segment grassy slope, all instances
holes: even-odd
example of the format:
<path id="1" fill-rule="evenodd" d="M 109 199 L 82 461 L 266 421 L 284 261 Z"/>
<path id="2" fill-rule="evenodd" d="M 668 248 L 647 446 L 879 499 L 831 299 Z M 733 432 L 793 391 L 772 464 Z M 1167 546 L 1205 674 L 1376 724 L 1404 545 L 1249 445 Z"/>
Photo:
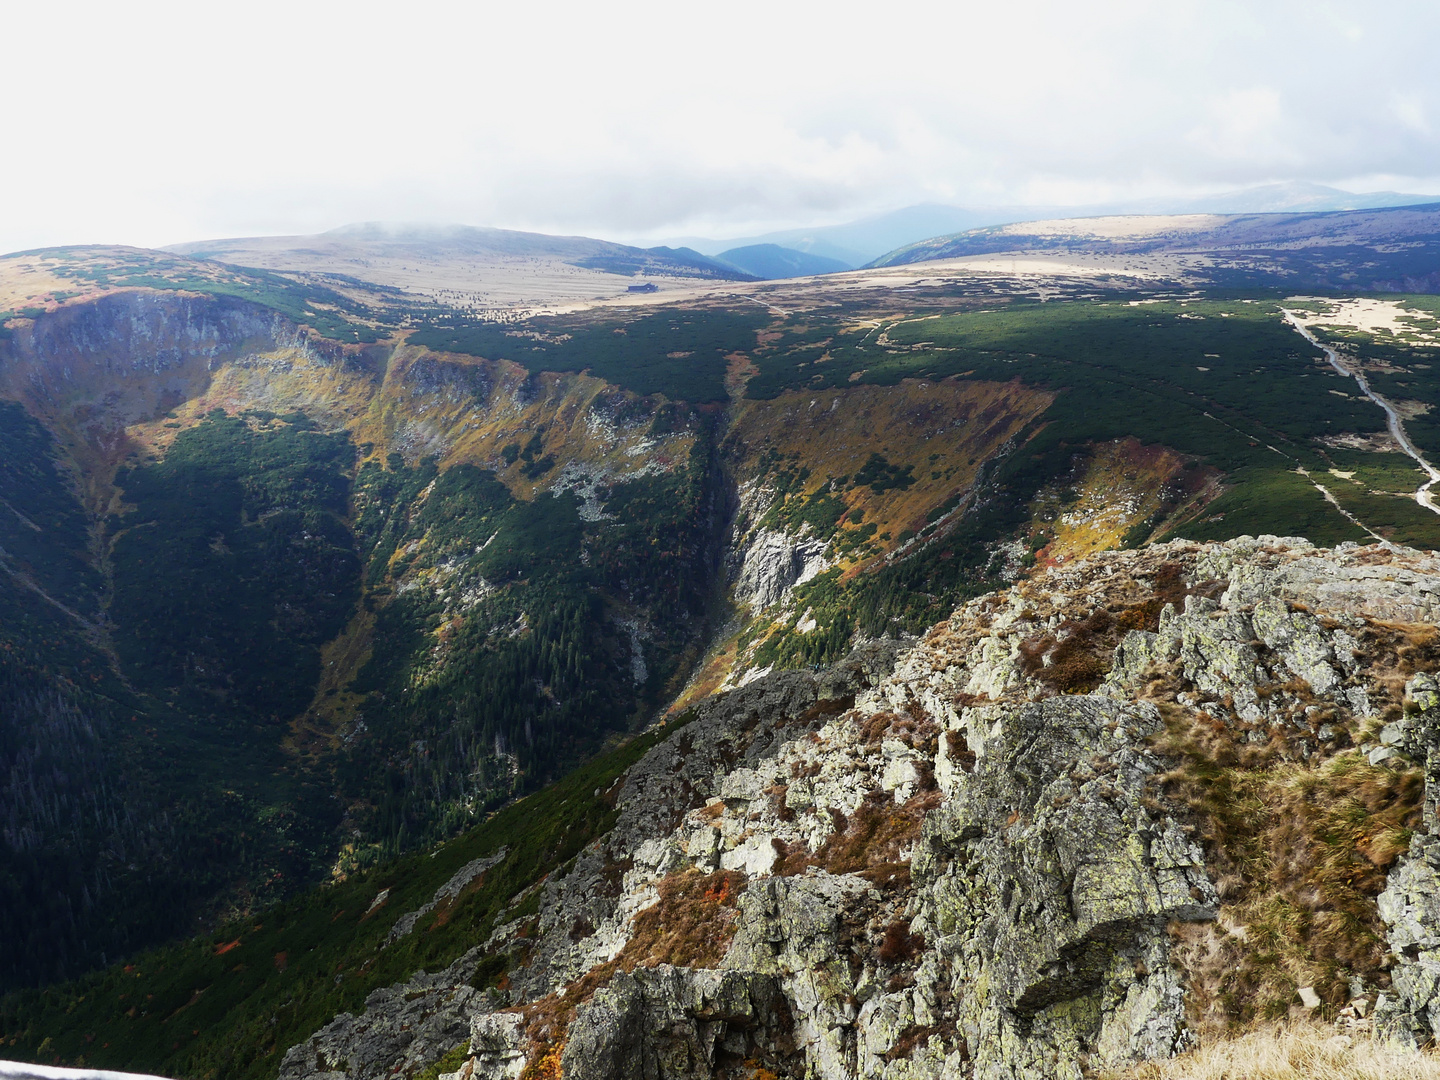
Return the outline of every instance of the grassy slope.
<path id="1" fill-rule="evenodd" d="M 513 361 L 533 372 L 588 372 L 644 395 L 660 394 L 670 399 L 700 404 L 725 398 L 724 377 L 728 355 L 752 346 L 755 334 L 769 319 L 749 311 L 667 309 L 628 317 L 562 316 L 531 319 L 521 329 L 473 320 L 459 315 L 437 316 L 409 336 L 410 343 L 432 349 Z"/>
<path id="2" fill-rule="evenodd" d="M 375 326 L 379 314 L 326 287 L 296 282 L 284 276 L 257 269 L 243 269 L 145 249 L 95 246 L 79 246 L 14 253 L 0 261 L 0 293 L 18 293 L 17 312 L 33 314 L 47 310 L 73 296 L 91 297 L 110 290 L 142 288 L 168 292 L 181 291 L 247 300 L 268 307 L 330 339 L 354 343 L 373 343 L 385 335 Z M 70 288 L 55 288 L 59 282 Z"/>

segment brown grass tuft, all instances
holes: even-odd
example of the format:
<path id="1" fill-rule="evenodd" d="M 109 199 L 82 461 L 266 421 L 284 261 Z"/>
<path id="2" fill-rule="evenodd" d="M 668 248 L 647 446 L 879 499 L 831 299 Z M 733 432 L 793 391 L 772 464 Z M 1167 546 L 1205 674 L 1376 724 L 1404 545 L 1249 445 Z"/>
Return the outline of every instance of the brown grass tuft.
<path id="1" fill-rule="evenodd" d="M 1115 620 L 1106 609 L 1100 608 L 1082 620 L 1067 620 L 1059 625 L 1058 634 L 1045 634 L 1022 642 L 1020 646 L 1020 665 L 1025 674 L 1051 686 L 1059 693 L 1082 693 L 1094 690 L 1108 670 L 1100 655 L 1112 653 L 1115 645 L 1114 635 L 1106 633 L 1113 629 Z"/>
<path id="2" fill-rule="evenodd" d="M 910 933 L 910 920 L 899 920 L 888 925 L 877 954 L 878 958 L 882 963 L 889 964 L 903 963 L 914 959 L 923 949 L 925 943 L 923 935 Z"/>
<path id="3" fill-rule="evenodd" d="M 1167 562 L 1159 565 L 1150 577 L 1152 595 L 1143 602 L 1114 610 L 1100 606 L 1085 617 L 1067 619 L 1052 633 L 1040 634 L 1020 644 L 1020 666 L 1024 673 L 1060 693 L 1085 693 L 1095 690 L 1108 671 L 1115 647 L 1131 630 L 1156 630 L 1165 604 L 1181 607 L 1186 596 L 1196 595 L 1214 598 L 1225 588 L 1225 582 L 1210 581 L 1186 587 L 1183 580 L 1183 568 L 1179 563 Z"/>
<path id="4" fill-rule="evenodd" d="M 955 730 L 946 732 L 947 755 L 956 767 L 967 773 L 973 772 L 976 766 L 978 758 L 975 752 L 969 748 L 968 743 L 963 733 Z"/>
<path id="5" fill-rule="evenodd" d="M 888 738 L 901 742 L 927 757 L 933 757 L 938 750 L 939 726 L 916 702 L 912 701 L 908 703 L 906 715 L 884 711 L 872 714 L 862 720 L 860 729 L 863 742 L 868 746 L 873 746 Z"/>
<path id="6" fill-rule="evenodd" d="M 1167 728 L 1155 741 L 1158 749 L 1179 761 L 1160 781 L 1166 797 L 1182 806 L 1204 842 L 1207 863 L 1222 900 L 1219 922 L 1175 927 L 1176 955 L 1189 973 L 1191 1022 L 1200 1031 L 1224 1030 L 1256 1020 L 1279 1020 L 1290 1012 L 1298 986 L 1313 985 L 1329 1013 L 1347 1000 L 1349 977 L 1359 975 L 1368 985 L 1387 986 L 1385 935 L 1373 900 L 1384 887 L 1386 872 L 1404 850 L 1419 819 L 1424 784 L 1419 769 L 1394 770 L 1371 766 L 1358 751 L 1346 750 L 1312 766 L 1289 759 L 1279 744 L 1242 742 L 1235 728 L 1205 712 L 1162 706 Z"/>
<path id="7" fill-rule="evenodd" d="M 1102 1074 L 1106 1080 L 1403 1080 L 1440 1080 L 1440 1058 L 1434 1054 L 1403 1049 L 1392 1044 L 1337 1035 L 1332 1027 L 1312 1022 L 1296 1022 L 1249 1032 L 1234 1038 L 1212 1042 L 1170 1060 L 1143 1063 L 1129 1069 Z"/>
<path id="8" fill-rule="evenodd" d="M 741 871 L 722 871 L 706 875 L 692 868 L 666 876 L 658 885 L 659 901 L 635 916 L 632 936 L 617 959 L 622 969 L 628 971 L 638 967 L 651 967 L 666 963 L 678 966 L 712 967 L 722 958 L 733 934 L 735 908 L 747 878 Z"/>
<path id="9" fill-rule="evenodd" d="M 666 963 L 694 967 L 713 967 L 723 957 L 734 931 L 735 908 L 747 878 L 740 871 L 724 871 L 706 875 L 692 868 L 666 876 L 658 885 L 658 901 L 634 916 L 632 936 L 616 958 L 596 966 L 567 988 L 564 997 L 553 993 L 514 1010 L 525 1016 L 532 1049 L 522 1080 L 558 1080 L 562 1039 L 577 1006 L 590 1000 L 617 972 Z"/>
<path id="10" fill-rule="evenodd" d="M 940 1026 L 922 1026 L 912 1025 L 902 1031 L 896 1043 L 884 1054 L 884 1060 L 888 1062 L 910 1058 L 918 1047 L 941 1033 Z"/>
<path id="11" fill-rule="evenodd" d="M 922 784 L 923 789 L 904 804 L 896 805 L 888 793 L 873 790 L 852 816 L 833 809 L 834 830 L 819 849 L 811 854 L 803 844 L 776 846 L 781 855 L 773 873 L 788 876 L 803 873 L 808 866 L 817 866 L 835 874 L 860 873 L 881 886 L 893 885 L 902 878 L 908 884 L 908 863 L 901 857 L 919 836 L 925 815 L 942 801 L 940 792 Z"/>

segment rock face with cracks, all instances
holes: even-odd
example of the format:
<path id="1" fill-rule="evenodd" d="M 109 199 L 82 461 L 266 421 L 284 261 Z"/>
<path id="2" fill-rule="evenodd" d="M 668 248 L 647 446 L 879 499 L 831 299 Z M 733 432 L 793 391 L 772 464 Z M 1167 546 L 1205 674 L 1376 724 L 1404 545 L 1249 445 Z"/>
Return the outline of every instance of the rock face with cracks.
<path id="1" fill-rule="evenodd" d="M 1199 848 L 1167 813 L 1145 808 L 1146 785 L 1164 765 L 1144 744 L 1161 726 L 1155 706 L 1123 704 L 1100 696 L 1066 696 L 1020 706 L 969 709 L 962 720 L 970 743 L 985 748 L 972 771 L 953 778 L 950 801 L 929 817 L 914 863 L 916 921 L 936 943 L 935 1002 L 943 989 L 953 1001 L 957 1044 L 969 1049 L 977 1077 L 1057 1075 L 1086 1057 L 1103 1066 L 1168 1055 L 1184 1045 L 1183 986 L 1169 963 L 1167 922 L 1213 919 L 1217 900 Z"/>
<path id="2" fill-rule="evenodd" d="M 625 778 L 614 827 L 540 887 L 538 927 L 503 926 L 448 970 L 372 996 L 362 1016 L 343 1016 L 286 1056 L 285 1078 L 409 1076 L 462 1045 L 469 1051 L 455 1080 L 560 1075 L 577 1078 L 1072 1078 L 1176 1053 L 1198 1039 L 1207 971 L 1189 940 L 1242 940 L 1231 855 L 1176 792 L 1176 732 L 1203 732 L 1239 761 L 1264 758 L 1300 776 L 1423 777 L 1423 804 L 1399 808 L 1414 827 L 1409 849 L 1364 902 L 1392 960 L 1347 974 L 1358 995 L 1373 995 L 1379 1033 L 1418 1044 L 1440 1031 L 1440 687 L 1434 678 L 1440 561 L 1414 551 L 1347 545 L 1329 552 L 1295 539 L 1265 537 L 1205 546 L 1185 542 L 1093 557 L 969 602 L 915 643 L 871 643 L 827 671 L 775 673 L 701 703 L 694 718 L 635 765 Z M 468 982 L 485 955 L 510 956 L 507 990 L 482 992 Z M 1294 1008 L 1334 1008 L 1308 984 L 1300 956 Z"/>
<path id="3" fill-rule="evenodd" d="M 1426 790 L 1422 828 L 1415 833 L 1406 857 L 1391 876 L 1388 888 L 1378 899 L 1380 913 L 1388 926 L 1388 943 L 1396 960 L 1391 991 L 1378 1003 L 1377 1018 L 1383 1030 L 1405 1045 L 1420 1046 L 1434 1043 L 1440 1036 L 1440 683 L 1432 673 L 1413 677 L 1406 685 L 1406 715 L 1380 730 L 1381 744 L 1425 764 Z"/>

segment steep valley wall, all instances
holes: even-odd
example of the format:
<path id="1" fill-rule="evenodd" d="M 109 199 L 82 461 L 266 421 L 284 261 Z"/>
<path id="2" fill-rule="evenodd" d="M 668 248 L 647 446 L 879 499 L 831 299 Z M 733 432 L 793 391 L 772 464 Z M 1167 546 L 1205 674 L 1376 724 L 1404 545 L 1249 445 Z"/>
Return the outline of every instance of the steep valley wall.
<path id="1" fill-rule="evenodd" d="M 651 718 L 675 698 L 721 626 L 772 618 L 798 584 L 828 567 L 851 573 L 891 557 L 934 504 L 961 515 L 989 460 L 1008 451 L 1051 398 L 1015 383 L 915 382 L 703 409 L 620 390 L 584 373 L 532 373 L 514 363 L 438 353 L 397 342 L 342 346 L 244 299 L 128 288 L 16 320 L 0 347 L 0 397 L 19 404 L 54 437 L 59 484 L 72 477 L 80 504 L 46 540 L 50 571 L 14 542 L 3 561 L 7 581 L 59 622 L 61 634 L 14 617 L 8 629 L 56 670 L 107 668 L 106 706 L 133 718 L 125 753 L 104 749 L 131 782 L 158 793 L 151 819 L 198 806 L 197 832 L 225 835 L 251 853 L 233 866 L 215 850 L 200 899 L 186 899 L 183 926 L 275 899 L 296 884 L 456 830 Z M 759 666 L 732 650 L 689 688 L 692 700 L 726 677 L 751 677 Z M 106 920 L 104 901 L 92 898 L 86 919 Z M 143 874 L 154 853 L 119 875 Z"/>
<path id="2" fill-rule="evenodd" d="M 532 374 L 509 362 L 441 354 L 402 345 L 340 345 L 307 333 L 272 311 L 238 299 L 136 290 L 117 292 L 20 322 L 0 357 L 0 395 L 20 403 L 56 435 L 98 524 L 127 508 L 115 484 L 116 470 L 162 459 L 179 437 L 219 409 L 233 417 L 301 414 L 328 430 L 349 433 L 362 461 L 382 462 L 396 452 L 408 466 L 432 458 L 441 470 L 464 464 L 492 471 L 517 500 L 569 493 L 579 501 L 581 517 L 598 528 L 615 517 L 605 504 L 618 485 L 668 477 L 698 461 L 709 502 L 706 551 L 695 555 L 743 617 L 764 617 L 794 586 L 833 566 L 848 576 L 906 555 L 915 532 L 935 528 L 933 509 L 944 509 L 939 531 L 968 511 L 988 466 L 1014 449 L 1054 396 L 1014 383 L 908 381 L 897 387 L 860 386 L 813 395 L 789 391 L 773 401 L 739 401 L 720 413 L 623 392 L 585 374 Z M 350 671 L 327 673 L 327 687 L 340 690 L 369 653 L 370 619 L 360 618 L 334 653 Z M 306 726 L 310 745 L 345 726 L 334 700 L 319 700 Z M 423 554 L 413 572 L 399 567 L 393 589 L 423 584 Z M 696 684 L 704 688 L 731 674 L 724 662 Z M 642 629 L 649 617 L 637 610 L 620 616 Z M 110 539 L 101 534 L 98 563 Z"/>

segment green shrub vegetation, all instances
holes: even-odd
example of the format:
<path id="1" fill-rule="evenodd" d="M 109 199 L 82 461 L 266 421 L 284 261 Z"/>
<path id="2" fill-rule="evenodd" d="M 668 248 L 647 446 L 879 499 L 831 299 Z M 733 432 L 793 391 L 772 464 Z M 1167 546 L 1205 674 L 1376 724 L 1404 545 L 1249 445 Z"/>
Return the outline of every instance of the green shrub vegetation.
<path id="1" fill-rule="evenodd" d="M 107 628 L 101 616 L 102 581 L 92 561 L 90 523 L 65 474 L 54 465 L 51 437 L 16 406 L 0 405 L 0 590 L 0 809 L 8 838 L 0 853 L 0 989 L 66 978 L 185 932 L 239 885 L 252 902 L 263 903 L 306 879 L 313 862 L 311 847 L 324 838 L 330 802 L 274 757 L 275 733 L 255 735 L 243 717 L 211 698 L 204 713 L 192 713 L 119 677 L 108 642 L 131 647 L 122 627 Z M 171 579 L 163 573 L 147 585 L 159 594 Z"/>
<path id="2" fill-rule="evenodd" d="M 251 423 L 220 413 L 181 433 L 161 463 L 123 471 L 116 480 L 133 510 L 119 518 L 111 552 L 114 598 L 110 608 L 117 649 L 126 674 L 141 688 L 169 696 L 177 707 L 200 715 L 243 715 L 247 722 L 280 723 L 308 705 L 319 671 L 319 646 L 343 629 L 358 597 L 359 563 L 345 518 L 354 450 L 346 436 L 321 433 L 301 416 Z"/>
<path id="3" fill-rule="evenodd" d="M 587 370 L 599 378 L 644 395 L 661 394 L 670 399 L 700 404 L 725 398 L 724 378 L 729 354 L 754 348 L 756 332 L 768 323 L 768 317 L 747 312 L 708 310 L 669 310 L 621 321 L 583 316 L 553 316 L 531 319 L 520 329 L 457 315 L 435 316 L 409 336 L 410 343 L 440 350 L 514 361 L 532 371 L 575 372 Z"/>
<path id="4" fill-rule="evenodd" d="M 144 1070 L 171 1076 L 202 1076 L 217 1080 L 255 1080 L 274 1075 L 283 1053 L 342 1011 L 361 1012 L 369 992 L 405 980 L 413 971 L 444 969 L 499 924 L 523 916 L 525 908 L 514 900 L 612 826 L 618 778 L 645 752 L 684 723 L 684 718 L 602 755 L 553 786 L 514 803 L 479 826 L 430 852 L 410 855 L 337 884 L 312 889 L 255 916 L 228 923 L 213 934 L 151 952 L 62 986 L 13 993 L 0 1001 L 0 1033 L 10 1055 L 37 1061 Z M 422 918 L 411 933 L 380 950 L 398 917 L 423 905 L 462 865 L 507 848 L 506 858 L 448 907 Z M 478 977 L 494 983 L 514 957 L 487 964 Z M 372 907 L 382 891 L 389 889 L 381 907 Z"/>
<path id="5" fill-rule="evenodd" d="M 607 736 L 633 728 L 661 705 L 702 645 L 709 606 L 713 561 L 711 440 L 702 432 L 691 460 L 674 472 L 617 483 L 604 492 L 606 517 L 587 523 L 573 494 L 541 494 L 530 502 L 515 499 L 491 473 L 465 464 L 439 472 L 432 460 L 366 462 L 356 479 L 356 531 L 376 619 L 371 658 L 351 688 L 365 696 L 366 735 L 348 751 L 340 771 L 344 793 L 371 808 L 361 819 L 368 832 L 392 852 L 445 837 L 513 796 L 560 775 L 592 754 Z M 638 651 L 620 622 L 643 619 L 647 631 Z M 538 451 L 537 438 L 515 455 Z"/>

